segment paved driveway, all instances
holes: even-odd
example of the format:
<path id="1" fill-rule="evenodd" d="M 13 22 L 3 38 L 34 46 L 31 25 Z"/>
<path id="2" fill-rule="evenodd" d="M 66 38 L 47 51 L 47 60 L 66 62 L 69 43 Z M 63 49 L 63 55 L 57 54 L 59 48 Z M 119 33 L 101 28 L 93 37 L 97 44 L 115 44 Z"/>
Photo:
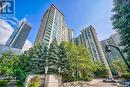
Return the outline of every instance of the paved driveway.
<path id="1" fill-rule="evenodd" d="M 116 83 L 105 83 L 101 81 L 104 79 L 96 79 L 92 80 L 91 82 L 89 82 L 87 87 L 117 87 Z"/>

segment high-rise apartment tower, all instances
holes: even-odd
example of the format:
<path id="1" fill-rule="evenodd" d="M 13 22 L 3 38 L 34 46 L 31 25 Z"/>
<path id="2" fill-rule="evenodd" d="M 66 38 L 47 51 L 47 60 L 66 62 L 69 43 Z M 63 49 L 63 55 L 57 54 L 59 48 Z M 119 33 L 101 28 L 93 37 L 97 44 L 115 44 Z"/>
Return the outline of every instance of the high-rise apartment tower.
<path id="1" fill-rule="evenodd" d="M 70 39 L 68 38 L 69 32 L 68 34 L 69 29 L 68 27 L 64 22 L 64 16 L 57 8 L 53 3 L 50 8 L 47 10 L 43 16 L 42 20 L 41 21 L 40 27 L 36 38 L 35 44 L 38 44 L 43 43 L 47 46 L 49 47 L 51 42 L 55 39 L 54 38 L 57 40 L 58 44 L 62 41 L 67 41 Z"/>
<path id="2" fill-rule="evenodd" d="M 82 30 L 81 29 L 81 34 L 76 38 L 75 39 L 75 43 L 78 45 L 82 45 L 90 50 L 93 60 L 94 61 L 99 61 L 105 65 L 109 71 L 109 74 L 111 78 L 112 76 L 108 63 L 106 59 L 103 51 L 100 43 L 98 39 L 96 31 L 93 27 L 93 26 L 90 25 L 90 26 Z"/>
<path id="3" fill-rule="evenodd" d="M 31 29 L 31 25 L 28 23 L 26 19 L 22 19 L 20 23 L 19 24 L 18 29 L 15 30 L 8 40 L 5 45 L 11 47 L 15 48 L 22 49 L 29 34 Z"/>

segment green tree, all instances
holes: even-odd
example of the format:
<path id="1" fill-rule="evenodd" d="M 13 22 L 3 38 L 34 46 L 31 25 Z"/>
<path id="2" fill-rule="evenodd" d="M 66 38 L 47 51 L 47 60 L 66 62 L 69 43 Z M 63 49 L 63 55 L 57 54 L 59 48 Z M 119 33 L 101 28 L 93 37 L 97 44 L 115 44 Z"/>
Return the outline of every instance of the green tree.
<path id="1" fill-rule="evenodd" d="M 14 52 L 9 51 L 4 53 L 3 53 L 1 58 L 0 59 L 0 74 L 4 77 L 8 79 L 9 78 L 14 76 L 14 65 L 18 64 L 17 60 L 18 62 L 18 56 L 13 53 Z"/>
<path id="2" fill-rule="evenodd" d="M 96 77 L 108 77 L 108 71 L 105 65 L 98 61 L 95 62 L 96 71 L 94 73 Z"/>
<path id="3" fill-rule="evenodd" d="M 52 73 L 51 74 L 53 73 L 58 74 L 58 70 L 59 66 L 58 68 L 59 63 L 58 50 L 58 45 L 56 40 L 54 39 L 50 45 L 48 52 L 48 60 L 47 58 L 48 62 L 48 73 Z"/>
<path id="4" fill-rule="evenodd" d="M 67 56 L 69 60 L 70 66 L 70 71 L 69 76 L 73 78 L 71 79 L 72 78 L 68 78 L 66 79 L 73 80 L 91 80 L 93 76 L 93 73 L 96 69 L 93 62 L 92 63 L 92 58 L 90 53 L 88 49 L 80 46 L 77 46 L 71 43 L 66 43 L 66 46 Z"/>
<path id="5" fill-rule="evenodd" d="M 125 50 L 124 48 L 124 53 L 125 51 L 128 55 L 128 59 L 130 62 L 130 9 L 129 8 L 130 4 L 130 0 L 113 0 L 114 4 L 114 9 L 112 11 L 115 13 L 112 18 L 113 24 L 113 28 L 117 30 L 119 33 L 121 37 L 121 45 L 124 46 Z"/>
<path id="6" fill-rule="evenodd" d="M 88 49 L 81 46 L 79 46 L 76 48 L 78 52 L 77 57 L 77 68 L 79 72 L 79 75 L 81 79 L 90 80 L 93 78 L 93 73 L 96 69 L 93 61 L 92 60 L 91 54 Z"/>
<path id="7" fill-rule="evenodd" d="M 31 73 L 29 73 L 31 69 L 29 65 L 30 65 L 30 57 L 26 56 L 28 55 L 22 54 L 20 56 L 19 54 L 19 59 L 17 64 L 14 64 L 14 74 L 16 78 L 16 80 L 17 80 L 19 85 L 22 87 L 24 87 L 24 83 L 26 79 L 26 77 Z"/>
<path id="8" fill-rule="evenodd" d="M 117 59 L 112 61 L 112 65 L 115 70 L 117 71 L 119 76 L 120 76 L 124 75 L 127 70 L 127 67 L 123 60 L 120 58 Z"/>
<path id="9" fill-rule="evenodd" d="M 30 74 L 44 74 L 45 72 L 45 63 L 47 56 L 47 47 L 44 46 L 44 44 L 40 44 L 35 46 L 29 50 L 28 55 L 31 59 L 30 61 L 30 65 L 29 65 L 31 70 L 29 71 L 31 71 Z"/>
<path id="10" fill-rule="evenodd" d="M 25 69 L 27 65 L 25 64 L 27 64 L 26 61 L 21 61 L 21 58 L 23 60 L 27 59 L 26 60 L 28 59 L 26 58 L 21 55 L 17 55 L 10 51 L 9 51 L 5 53 L 4 52 L 1 59 L 0 57 L 0 74 L 4 76 L 6 78 L 10 80 L 13 78 L 16 78 L 17 81 L 19 81 L 21 86 L 24 87 L 24 84 L 23 84 L 26 78 L 27 73 L 26 75 L 26 69 Z"/>
<path id="11" fill-rule="evenodd" d="M 69 72 L 69 60 L 67 56 L 67 53 L 65 47 L 65 43 L 63 42 L 62 41 L 58 49 L 59 53 L 58 51 L 59 62 L 58 69 L 59 69 L 59 73 L 64 73 Z"/>
<path id="12" fill-rule="evenodd" d="M 115 69 L 120 77 L 127 79 L 129 79 L 130 77 L 130 73 L 128 69 L 128 68 L 123 60 L 124 59 L 119 58 L 115 60 L 114 59 L 112 63 L 113 69 Z"/>

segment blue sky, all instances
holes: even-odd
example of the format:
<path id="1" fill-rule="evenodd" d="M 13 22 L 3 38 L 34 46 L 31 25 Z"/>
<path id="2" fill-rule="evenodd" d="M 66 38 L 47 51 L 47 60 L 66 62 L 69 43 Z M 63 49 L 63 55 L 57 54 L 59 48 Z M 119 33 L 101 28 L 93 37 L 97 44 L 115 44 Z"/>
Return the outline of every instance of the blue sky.
<path id="1" fill-rule="evenodd" d="M 100 41 L 101 40 L 102 40 L 109 37 L 114 31 L 112 28 L 111 22 L 110 20 L 111 14 L 112 16 L 111 9 L 113 8 L 112 4 L 112 0 L 15 0 L 16 6 L 16 11 L 15 15 L 19 20 L 25 17 L 31 23 L 32 27 L 32 29 L 28 37 L 29 40 L 33 43 L 34 43 L 39 27 L 41 20 L 42 17 L 45 12 L 51 5 L 51 4 L 55 4 L 59 9 L 65 16 L 65 21 L 68 25 L 71 28 L 75 30 L 75 36 L 77 36 L 79 35 L 81 30 L 86 27 L 90 25 L 93 25 L 95 28 L 97 32 Z"/>

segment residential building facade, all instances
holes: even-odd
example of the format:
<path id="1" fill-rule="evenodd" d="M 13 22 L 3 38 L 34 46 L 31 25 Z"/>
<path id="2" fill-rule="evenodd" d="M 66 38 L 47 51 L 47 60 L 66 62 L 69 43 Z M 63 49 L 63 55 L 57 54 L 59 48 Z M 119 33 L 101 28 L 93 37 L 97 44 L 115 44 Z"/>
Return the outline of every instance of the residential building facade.
<path id="1" fill-rule="evenodd" d="M 83 45 L 84 47 L 89 49 L 91 53 L 93 60 L 94 61 L 99 61 L 105 65 L 109 71 L 109 74 L 111 78 L 112 76 L 112 75 L 107 61 L 104 54 L 100 43 L 98 39 L 96 31 L 93 27 L 93 26 L 90 25 L 90 26 L 82 30 L 81 29 L 81 34 L 75 39 L 75 43 L 78 45 Z"/>
<path id="2" fill-rule="evenodd" d="M 69 36 L 68 38 L 69 34 L 69 30 L 68 26 L 64 23 L 64 16 L 57 8 L 53 3 L 51 6 L 46 12 L 43 16 L 42 20 L 41 21 L 40 27 L 36 38 L 35 43 L 36 44 L 44 43 L 45 45 L 49 47 L 51 42 L 55 39 L 54 38 L 57 40 L 58 44 L 62 41 L 69 41 Z"/>
<path id="3" fill-rule="evenodd" d="M 79 46 L 82 45 L 84 46 L 83 42 L 83 38 L 81 34 L 74 39 L 75 44 Z"/>
<path id="4" fill-rule="evenodd" d="M 86 28 L 82 30 L 81 29 L 81 34 L 75 39 L 75 43 L 78 45 L 82 44 L 84 46 L 89 49 L 90 49 L 93 59 L 93 61 L 99 61 L 103 62 L 104 57 L 105 57 L 102 49 L 99 41 L 97 37 L 97 35 L 96 30 L 92 27 L 94 26 L 90 26 Z"/>
<path id="5" fill-rule="evenodd" d="M 73 43 L 74 41 L 74 30 L 72 29 L 68 29 L 68 35 L 69 41 Z"/>
<path id="6" fill-rule="evenodd" d="M 106 49 L 106 45 L 111 45 L 121 48 L 119 49 L 123 48 L 120 46 L 120 37 L 118 32 L 113 34 L 107 39 L 103 40 L 100 42 L 102 46 L 102 48 L 106 57 L 109 64 L 110 64 L 113 62 L 111 61 L 117 58 L 121 58 L 121 56 L 118 50 L 112 47 L 108 48 L 112 51 L 111 52 L 107 52 L 105 51 Z"/>
<path id="7" fill-rule="evenodd" d="M 5 45 L 11 47 L 15 48 L 22 49 L 29 34 L 31 29 L 31 25 L 28 23 L 26 19 L 22 19 L 20 23 L 19 22 L 19 26 L 17 30 L 15 30 L 8 40 Z"/>
<path id="8" fill-rule="evenodd" d="M 62 32 L 62 40 L 65 41 L 69 41 L 69 36 L 68 38 L 69 33 L 67 32 L 69 32 L 69 28 L 68 28 L 67 24 L 64 23 L 63 25 Z"/>

